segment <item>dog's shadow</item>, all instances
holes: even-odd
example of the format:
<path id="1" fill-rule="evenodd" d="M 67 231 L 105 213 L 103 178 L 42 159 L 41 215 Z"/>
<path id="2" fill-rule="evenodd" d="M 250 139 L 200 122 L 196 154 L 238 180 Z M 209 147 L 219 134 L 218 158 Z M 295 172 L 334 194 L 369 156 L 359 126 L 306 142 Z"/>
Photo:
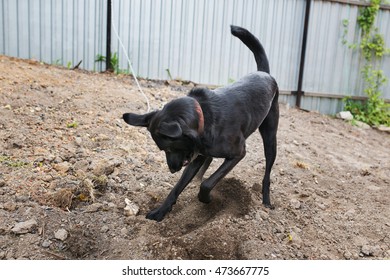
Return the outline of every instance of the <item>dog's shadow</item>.
<path id="1" fill-rule="evenodd" d="M 196 230 L 214 221 L 225 219 L 230 219 L 241 218 L 250 213 L 252 204 L 251 190 L 241 181 L 233 178 L 228 178 L 220 181 L 211 193 L 212 197 L 212 201 L 208 204 L 204 204 L 194 199 L 189 202 L 179 202 L 168 216 L 162 223 L 162 226 L 160 231 L 162 236 L 184 235 Z"/>

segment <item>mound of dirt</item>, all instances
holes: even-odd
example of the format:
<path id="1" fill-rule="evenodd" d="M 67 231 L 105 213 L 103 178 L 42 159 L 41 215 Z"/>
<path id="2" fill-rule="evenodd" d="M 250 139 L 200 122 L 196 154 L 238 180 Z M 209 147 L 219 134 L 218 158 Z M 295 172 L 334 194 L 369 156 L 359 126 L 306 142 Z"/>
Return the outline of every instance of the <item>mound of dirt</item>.
<path id="1" fill-rule="evenodd" d="M 163 153 L 157 148 L 146 129 L 130 127 L 120 119 L 124 112 L 144 112 L 146 107 L 130 76 L 68 70 L 31 61 L 0 57 L 0 259 L 367 259 L 390 259 L 390 135 L 373 129 L 363 129 L 331 117 L 300 111 L 281 104 L 280 128 L 278 134 L 278 155 L 271 177 L 271 199 L 276 209 L 263 208 L 261 196 L 261 184 L 265 164 L 261 136 L 256 132 L 247 140 L 247 155 L 225 179 L 220 182 L 212 192 L 212 202 L 206 205 L 198 201 L 199 182 L 193 182 L 184 190 L 173 209 L 161 223 L 144 219 L 147 213 L 162 202 L 180 176 L 169 172 Z M 141 80 L 141 84 L 154 109 L 161 108 L 165 102 L 186 94 L 192 84 Z M 216 158 L 206 174 L 207 178 L 223 161 Z M 131 212 L 123 210 L 129 202 L 135 210 Z"/>

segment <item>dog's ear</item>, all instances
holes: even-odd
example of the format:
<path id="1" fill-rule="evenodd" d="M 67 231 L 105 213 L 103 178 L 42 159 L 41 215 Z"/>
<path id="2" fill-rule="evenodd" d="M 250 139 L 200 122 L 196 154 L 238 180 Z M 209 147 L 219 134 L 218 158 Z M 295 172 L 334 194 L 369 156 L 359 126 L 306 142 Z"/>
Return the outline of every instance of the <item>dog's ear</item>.
<path id="1" fill-rule="evenodd" d="M 183 132 L 178 122 L 172 122 L 166 123 L 168 122 L 162 122 L 160 125 L 159 129 L 159 133 L 160 133 L 163 135 L 173 138 L 177 138 L 181 136 Z"/>
<path id="2" fill-rule="evenodd" d="M 155 111 L 153 112 L 141 115 L 131 113 L 127 113 L 123 114 L 123 117 L 124 121 L 130 125 L 136 126 L 147 127 L 149 126 L 150 122 L 153 117 L 157 112 L 158 111 Z"/>

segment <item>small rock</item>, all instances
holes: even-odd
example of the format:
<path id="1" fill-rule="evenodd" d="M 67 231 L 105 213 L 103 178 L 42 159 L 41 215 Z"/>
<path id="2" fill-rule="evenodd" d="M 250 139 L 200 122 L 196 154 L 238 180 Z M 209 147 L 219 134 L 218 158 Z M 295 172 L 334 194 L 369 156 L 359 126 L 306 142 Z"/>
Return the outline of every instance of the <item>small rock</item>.
<path id="1" fill-rule="evenodd" d="M 293 198 L 293 199 L 290 200 L 290 206 L 294 209 L 299 209 L 301 206 L 301 204 L 299 200 Z"/>
<path id="2" fill-rule="evenodd" d="M 14 226 L 11 230 L 13 233 L 18 234 L 22 234 L 34 232 L 36 230 L 37 226 L 38 225 L 36 220 L 35 219 L 31 219 L 24 222 L 20 222 L 14 225 Z"/>
<path id="3" fill-rule="evenodd" d="M 68 232 L 64 229 L 60 229 L 56 232 L 55 233 L 55 238 L 59 240 L 64 241 L 66 240 L 68 236 Z"/>
<path id="4" fill-rule="evenodd" d="M 49 240 L 44 240 L 41 245 L 41 246 L 45 248 L 49 248 L 52 242 Z"/>
<path id="5" fill-rule="evenodd" d="M 347 252 L 344 252 L 344 257 L 346 260 L 350 260 L 353 256 L 352 253 L 348 252 L 350 251 L 345 251 Z"/>
<path id="6" fill-rule="evenodd" d="M 0 235 L 1 235 L 5 234 L 9 232 L 9 228 L 6 226 L 0 223 Z"/>
<path id="7" fill-rule="evenodd" d="M 125 236 L 129 234 L 129 232 L 127 228 L 125 227 L 121 229 L 120 232 L 122 236 Z"/>
<path id="8" fill-rule="evenodd" d="M 0 188 L 6 186 L 6 184 L 4 180 L 0 179 Z"/>
<path id="9" fill-rule="evenodd" d="M 109 201 L 113 202 L 116 201 L 116 195 L 113 193 L 108 193 L 107 196 Z"/>
<path id="10" fill-rule="evenodd" d="M 16 202 L 25 202 L 29 201 L 29 196 L 27 195 L 16 195 L 15 198 Z"/>
<path id="11" fill-rule="evenodd" d="M 109 202 L 107 205 L 109 209 L 115 209 L 116 208 L 116 204 L 112 202 Z"/>
<path id="12" fill-rule="evenodd" d="M 321 260 L 330 260 L 331 259 L 328 255 L 324 254 L 321 254 L 320 257 Z"/>
<path id="13" fill-rule="evenodd" d="M 17 204 L 11 201 L 8 201 L 3 204 L 3 209 L 7 211 L 12 212 L 16 210 L 17 208 Z"/>
<path id="14" fill-rule="evenodd" d="M 110 139 L 110 137 L 104 134 L 99 134 L 96 139 L 98 141 L 105 141 Z"/>
<path id="15" fill-rule="evenodd" d="M 113 173 L 115 169 L 115 168 L 120 164 L 114 161 L 111 161 L 104 159 L 93 163 L 93 168 L 92 173 L 96 176 L 109 175 Z"/>
<path id="16" fill-rule="evenodd" d="M 37 157 L 34 161 L 34 163 L 36 163 L 40 164 L 44 162 L 45 160 L 46 159 L 42 156 Z"/>
<path id="17" fill-rule="evenodd" d="M 369 129 L 371 128 L 370 125 L 367 124 L 363 122 L 359 121 L 356 120 L 355 123 L 356 126 L 363 129 Z"/>
<path id="18" fill-rule="evenodd" d="M 267 220 L 269 217 L 269 213 L 263 210 L 259 210 L 259 214 L 262 220 Z"/>
<path id="19" fill-rule="evenodd" d="M 380 256 L 381 252 L 381 248 L 377 245 L 376 246 L 372 246 L 365 244 L 367 245 L 363 245 L 361 249 L 361 253 L 365 256 Z"/>
<path id="20" fill-rule="evenodd" d="M 355 209 L 351 209 L 347 211 L 344 215 L 348 220 L 352 220 L 356 215 L 356 213 Z"/>
<path id="21" fill-rule="evenodd" d="M 315 205 L 319 206 L 317 207 L 321 209 L 322 210 L 324 210 L 328 207 L 324 204 L 322 203 L 318 203 Z"/>
<path id="22" fill-rule="evenodd" d="M 75 143 L 76 145 L 81 146 L 82 144 L 82 138 L 80 137 L 75 137 Z"/>
<path id="23" fill-rule="evenodd" d="M 124 209 L 124 214 L 127 216 L 133 216 L 137 215 L 139 211 L 139 207 L 128 199 L 126 197 L 125 200 L 126 205 Z"/>
<path id="24" fill-rule="evenodd" d="M 84 212 L 89 213 L 96 212 L 100 210 L 101 208 L 102 210 L 103 204 L 101 203 L 94 203 L 92 204 L 87 206 L 85 210 L 84 211 Z"/>
<path id="25" fill-rule="evenodd" d="M 9 104 L 8 104 L 3 107 L 3 108 L 8 110 L 12 110 L 12 106 Z"/>
<path id="26" fill-rule="evenodd" d="M 73 167 L 76 171 L 78 170 L 87 171 L 89 166 L 89 162 L 86 160 L 79 160 L 81 161 L 77 161 L 74 165 Z"/>
<path id="27" fill-rule="evenodd" d="M 46 158 L 44 160 L 48 162 L 53 162 L 55 160 L 56 156 L 51 154 L 48 155 L 44 157 Z"/>
<path id="28" fill-rule="evenodd" d="M 353 116 L 350 111 L 343 111 L 339 112 L 336 116 L 338 118 L 345 120 L 353 120 Z"/>
<path id="29" fill-rule="evenodd" d="M 70 168 L 70 163 L 65 161 L 64 162 L 58 163 L 53 166 L 53 167 L 56 171 L 61 173 L 63 174 L 67 173 Z"/>
<path id="30" fill-rule="evenodd" d="M 366 245 L 363 245 L 361 249 L 361 253 L 364 255 L 368 256 L 371 255 L 371 250 L 370 246 Z"/>
<path id="31" fill-rule="evenodd" d="M 390 127 L 389 126 L 381 125 L 380 125 L 376 128 L 379 130 L 385 132 L 390 133 Z"/>
<path id="32" fill-rule="evenodd" d="M 45 182 L 50 182 L 54 180 L 54 177 L 51 175 L 45 175 L 40 179 Z"/>
<path id="33" fill-rule="evenodd" d="M 109 231 L 109 227 L 106 225 L 102 226 L 102 227 L 100 231 L 103 233 L 105 233 Z"/>

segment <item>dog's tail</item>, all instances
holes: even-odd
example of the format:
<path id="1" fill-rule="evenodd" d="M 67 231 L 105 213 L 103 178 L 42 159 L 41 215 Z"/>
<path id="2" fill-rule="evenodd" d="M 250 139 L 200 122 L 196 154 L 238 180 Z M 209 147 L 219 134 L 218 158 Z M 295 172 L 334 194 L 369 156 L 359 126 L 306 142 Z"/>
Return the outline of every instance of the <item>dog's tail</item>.
<path id="1" fill-rule="evenodd" d="M 268 73 L 270 73 L 268 58 L 267 57 L 264 49 L 259 40 L 252 34 L 247 30 L 241 27 L 231 25 L 231 34 L 236 37 L 240 39 L 253 53 L 254 54 L 257 65 L 257 69 L 258 71 L 262 71 Z"/>

